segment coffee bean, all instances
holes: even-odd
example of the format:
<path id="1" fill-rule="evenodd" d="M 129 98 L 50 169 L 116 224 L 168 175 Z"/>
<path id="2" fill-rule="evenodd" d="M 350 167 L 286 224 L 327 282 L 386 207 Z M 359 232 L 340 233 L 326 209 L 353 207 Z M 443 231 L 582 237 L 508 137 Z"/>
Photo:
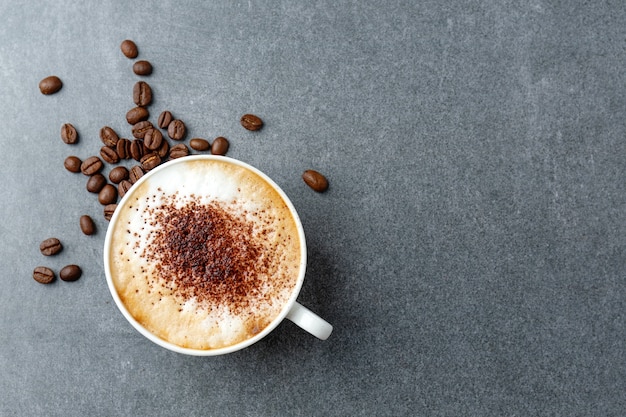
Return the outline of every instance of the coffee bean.
<path id="1" fill-rule="evenodd" d="M 200 138 L 194 138 L 190 140 L 189 144 L 192 149 L 199 151 L 204 151 L 208 150 L 211 146 L 209 142 L 207 140 Z"/>
<path id="2" fill-rule="evenodd" d="M 161 163 L 161 159 L 157 153 L 153 152 L 143 156 L 140 161 L 142 167 L 144 171 L 149 171 L 157 166 Z"/>
<path id="3" fill-rule="evenodd" d="M 116 147 L 116 151 L 120 159 L 127 159 L 131 158 L 130 149 L 131 141 L 125 138 L 120 138 L 117 143 Z"/>
<path id="4" fill-rule="evenodd" d="M 85 175 L 91 176 L 99 172 L 103 167 L 103 163 L 101 159 L 96 156 L 91 156 L 83 161 L 81 165 L 81 172 Z"/>
<path id="5" fill-rule="evenodd" d="M 133 184 L 128 180 L 124 179 L 119 183 L 117 188 L 119 197 L 122 198 L 126 193 L 131 188 Z"/>
<path id="6" fill-rule="evenodd" d="M 67 282 L 77 281 L 82 275 L 82 271 L 80 267 L 76 265 L 72 264 L 66 266 L 62 268 L 59 274 L 60 279 Z"/>
<path id="7" fill-rule="evenodd" d="M 90 176 L 87 182 L 86 187 L 87 191 L 94 193 L 99 193 L 102 189 L 107 183 L 106 178 L 101 173 L 97 173 L 91 176 Z"/>
<path id="8" fill-rule="evenodd" d="M 129 179 L 132 184 L 136 183 L 144 174 L 144 172 L 141 166 L 137 165 L 134 165 L 130 170 L 129 175 Z"/>
<path id="9" fill-rule="evenodd" d="M 81 166 L 82 162 L 78 157 L 74 156 L 69 156 L 65 159 L 64 164 L 65 168 L 69 171 L 75 173 L 81 172 Z"/>
<path id="10" fill-rule="evenodd" d="M 47 267 L 39 266 L 34 269 L 33 274 L 33 278 L 38 282 L 42 284 L 48 284 L 54 281 L 55 276 L 53 271 Z"/>
<path id="11" fill-rule="evenodd" d="M 65 124 L 61 126 L 61 138 L 64 143 L 69 144 L 75 144 L 78 140 L 78 134 L 75 128 L 72 124 L 68 123 Z"/>
<path id="12" fill-rule="evenodd" d="M 62 88 L 63 84 L 60 78 L 56 76 L 49 76 L 39 81 L 39 89 L 42 94 L 47 95 L 53 94 L 57 92 Z"/>
<path id="13" fill-rule="evenodd" d="M 329 184 L 325 176 L 318 172 L 314 170 L 307 170 L 303 173 L 302 177 L 305 183 L 315 191 L 318 192 L 323 192 L 327 190 Z"/>
<path id="14" fill-rule="evenodd" d="M 109 179 L 112 183 L 117 184 L 118 184 L 123 180 L 128 179 L 129 175 L 129 172 L 127 168 L 123 166 L 119 166 L 114 168 L 109 172 Z"/>
<path id="15" fill-rule="evenodd" d="M 240 121 L 242 126 L 246 129 L 251 131 L 255 131 L 261 129 L 263 126 L 263 122 L 258 116 L 250 114 L 246 114 L 242 116 Z"/>
<path id="16" fill-rule="evenodd" d="M 146 106 L 150 104 L 152 100 L 152 92 L 151 87 L 147 83 L 143 81 L 139 81 L 134 85 L 133 92 L 133 99 L 134 103 L 138 106 Z"/>
<path id="17" fill-rule="evenodd" d="M 134 137 L 139 139 L 143 139 L 147 131 L 148 131 L 154 128 L 153 124 L 151 122 L 147 121 L 142 121 L 132 126 L 132 134 Z"/>
<path id="18" fill-rule="evenodd" d="M 170 111 L 164 111 L 159 115 L 157 123 L 159 128 L 163 129 L 167 129 L 169 125 L 173 119 L 173 117 Z"/>
<path id="19" fill-rule="evenodd" d="M 107 146 L 105 146 L 101 148 L 100 152 L 101 158 L 105 161 L 110 164 L 114 164 L 118 162 L 119 162 L 119 156 L 114 148 Z"/>
<path id="20" fill-rule="evenodd" d="M 136 139 L 131 142 L 130 147 L 130 154 L 133 159 L 137 161 L 140 161 L 144 154 L 144 148 L 143 141 L 140 139 Z"/>
<path id="21" fill-rule="evenodd" d="M 178 119 L 174 119 L 168 126 L 168 135 L 171 139 L 176 140 L 181 140 L 185 138 L 186 132 L 186 128 L 184 123 Z"/>
<path id="22" fill-rule="evenodd" d="M 40 243 L 40 250 L 43 255 L 47 256 L 51 256 L 57 254 L 64 248 L 58 238 L 49 238 Z"/>
<path id="23" fill-rule="evenodd" d="M 106 205 L 103 210 L 104 218 L 108 221 L 110 221 L 117 207 L 117 204 L 108 204 L 110 205 Z"/>
<path id="24" fill-rule="evenodd" d="M 125 40 L 121 43 L 120 47 L 122 52 L 127 58 L 132 59 L 136 58 L 138 55 L 138 49 L 135 43 L 131 40 Z"/>
<path id="25" fill-rule="evenodd" d="M 95 232 L 95 224 L 91 217 L 87 215 L 82 215 L 80 218 L 79 222 L 81 230 L 85 235 L 93 235 Z"/>
<path id="26" fill-rule="evenodd" d="M 101 128 L 100 132 L 100 136 L 101 140 L 106 146 L 115 147 L 119 139 L 118 135 L 112 128 L 108 126 L 105 126 Z"/>
<path id="27" fill-rule="evenodd" d="M 141 107 L 137 106 L 129 110 L 126 115 L 126 119 L 129 124 L 134 125 L 149 118 L 149 111 L 145 107 Z"/>
<path id="28" fill-rule="evenodd" d="M 169 154 L 171 159 L 175 159 L 189 155 L 189 151 L 188 147 L 184 144 L 181 143 L 176 145 L 171 148 Z"/>
<path id="29" fill-rule="evenodd" d="M 156 151 L 156 153 L 160 156 L 162 160 L 167 157 L 170 148 L 169 144 L 165 138 L 164 137 L 160 146 Z"/>
<path id="30" fill-rule="evenodd" d="M 144 144 L 146 148 L 151 150 L 155 150 L 159 148 L 163 140 L 163 136 L 160 130 L 154 128 L 147 131 L 144 137 Z"/>
<path id="31" fill-rule="evenodd" d="M 136 61 L 133 66 L 133 70 L 136 75 L 145 76 L 149 75 L 151 74 L 153 70 L 152 66 L 150 62 L 145 60 L 139 60 L 141 61 Z"/>
<path id="32" fill-rule="evenodd" d="M 103 205 L 114 204 L 117 200 L 118 195 L 117 192 L 117 188 L 111 184 L 106 184 L 100 191 L 98 194 L 98 201 Z"/>
<path id="33" fill-rule="evenodd" d="M 229 143 L 227 139 L 223 137 L 217 137 L 213 142 L 211 146 L 211 153 L 215 155 L 225 155 L 227 152 L 229 148 Z"/>

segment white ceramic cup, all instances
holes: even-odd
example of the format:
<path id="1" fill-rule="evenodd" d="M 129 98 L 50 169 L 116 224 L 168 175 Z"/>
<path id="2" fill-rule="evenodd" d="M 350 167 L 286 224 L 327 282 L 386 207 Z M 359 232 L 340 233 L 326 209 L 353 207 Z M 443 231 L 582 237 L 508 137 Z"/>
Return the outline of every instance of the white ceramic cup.
<path id="1" fill-rule="evenodd" d="M 306 270 L 307 252 L 304 231 L 299 217 L 293 205 L 287 196 L 279 186 L 261 171 L 243 162 L 228 157 L 208 155 L 195 155 L 169 161 L 154 169 L 140 178 L 134 186 L 137 186 L 162 171 L 170 169 L 172 166 L 194 160 L 210 160 L 214 159 L 227 162 L 246 169 L 259 176 L 273 188 L 282 198 L 289 209 L 296 224 L 301 251 L 299 272 L 296 284 L 288 300 L 284 305 L 280 313 L 270 324 L 257 334 L 236 344 L 225 347 L 212 349 L 198 349 L 183 347 L 164 340 L 152 333 L 143 326 L 131 315 L 121 299 L 116 289 L 111 275 L 110 260 L 112 235 L 116 229 L 115 225 L 120 215 L 120 211 L 125 209 L 125 201 L 133 195 L 132 188 L 121 200 L 110 221 L 105 240 L 104 251 L 104 265 L 106 278 L 109 289 L 117 306 L 126 319 L 134 328 L 151 341 L 163 347 L 178 353 L 200 356 L 214 356 L 234 352 L 251 345 L 260 340 L 273 330 L 286 318 L 313 335 L 322 340 L 328 339 L 333 329 L 329 323 L 296 301 L 304 280 Z"/>

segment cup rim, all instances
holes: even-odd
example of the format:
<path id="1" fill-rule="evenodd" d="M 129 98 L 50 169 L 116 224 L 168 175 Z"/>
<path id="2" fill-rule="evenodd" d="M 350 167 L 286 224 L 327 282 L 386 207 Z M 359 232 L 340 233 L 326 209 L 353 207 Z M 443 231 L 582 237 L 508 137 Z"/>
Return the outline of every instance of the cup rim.
<path id="1" fill-rule="evenodd" d="M 183 347 L 167 341 L 150 332 L 133 317 L 121 300 L 113 282 L 109 263 L 111 240 L 113 235 L 114 225 L 118 220 L 120 210 L 115 210 L 108 224 L 104 244 L 103 257 L 106 281 L 110 292 L 119 310 L 126 319 L 139 333 L 156 344 L 167 349 L 178 353 L 197 356 L 215 356 L 235 352 L 251 345 L 262 339 L 275 329 L 285 318 L 295 303 L 304 281 L 307 263 L 307 251 L 304 230 L 299 216 L 293 204 L 284 191 L 266 174 L 257 168 L 245 162 L 230 157 L 213 155 L 192 155 L 168 161 L 143 175 L 134 185 L 139 185 L 161 171 L 178 164 L 196 160 L 212 160 L 225 162 L 239 166 L 252 172 L 260 177 L 269 184 L 281 197 L 287 206 L 296 224 L 300 246 L 300 264 L 298 278 L 289 298 L 279 313 L 270 324 L 257 334 L 236 344 L 216 349 L 197 349 Z M 118 203 L 118 207 L 122 207 L 133 194 L 130 190 Z"/>

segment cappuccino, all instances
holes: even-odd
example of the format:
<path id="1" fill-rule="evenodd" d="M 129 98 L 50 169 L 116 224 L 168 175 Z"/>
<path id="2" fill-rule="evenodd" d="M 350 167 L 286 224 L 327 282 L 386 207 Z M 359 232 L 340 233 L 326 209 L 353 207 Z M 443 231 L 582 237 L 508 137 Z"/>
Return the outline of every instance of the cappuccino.
<path id="1" fill-rule="evenodd" d="M 289 205 L 273 185 L 257 173 L 226 158 L 201 158 L 187 157 L 163 165 L 136 183 L 120 202 L 110 227 L 108 267 L 111 280 L 119 299 L 129 314 L 147 331 L 165 341 L 184 348 L 207 350 L 225 348 L 252 338 L 277 319 L 297 294 L 306 263 L 298 223 Z"/>

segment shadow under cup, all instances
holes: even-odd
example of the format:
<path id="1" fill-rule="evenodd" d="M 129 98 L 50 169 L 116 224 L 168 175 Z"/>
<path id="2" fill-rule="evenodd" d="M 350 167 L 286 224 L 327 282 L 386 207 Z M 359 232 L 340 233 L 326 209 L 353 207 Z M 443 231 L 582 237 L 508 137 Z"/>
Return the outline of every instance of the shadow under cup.
<path id="1" fill-rule="evenodd" d="M 139 179 L 120 201 L 110 221 L 105 238 L 104 263 L 107 284 L 118 308 L 135 329 L 154 343 L 173 351 L 189 355 L 208 356 L 230 353 L 251 345 L 269 334 L 285 317 L 320 339 L 325 340 L 333 330 L 331 325 L 296 301 L 304 280 L 307 258 L 306 243 L 303 229 L 295 208 L 284 192 L 266 175 L 250 165 L 228 157 L 208 155 L 197 155 L 172 160 L 152 170 Z M 144 236 L 130 237 L 131 233 L 126 224 L 146 216 L 160 215 L 161 207 L 169 205 L 177 210 L 181 204 L 193 215 L 197 208 L 211 206 L 216 201 L 251 201 L 252 206 L 262 199 L 254 190 L 268 187 L 269 193 L 279 197 L 273 201 L 279 204 L 294 229 L 290 236 L 297 236 L 299 251 L 291 249 L 292 257 L 290 273 L 281 274 L 289 277 L 290 283 L 280 290 L 280 295 L 266 303 L 273 311 L 261 324 L 256 326 L 243 339 L 239 338 L 233 344 L 229 342 L 190 347 L 182 343 L 169 341 L 141 323 L 162 320 L 177 327 L 186 339 L 187 322 L 177 316 L 210 314 L 224 306 L 204 308 L 201 298 L 178 289 L 184 287 L 172 280 L 163 264 L 168 256 L 139 256 L 169 225 L 156 226 Z M 196 337 L 205 335 L 197 329 L 204 329 L 207 322 L 206 339 L 214 337 L 211 329 L 237 327 L 239 322 L 254 314 L 245 310 L 241 313 L 231 311 L 226 307 L 226 313 L 208 317 L 189 327 Z M 272 285 L 262 284 L 258 288 L 266 288 L 263 293 L 255 287 L 246 297 L 256 304 L 255 296 L 266 300 L 273 294 Z M 134 255 L 121 255 L 122 245 L 135 246 Z M 139 294 L 137 300 L 128 302 L 127 293 Z M 154 293 L 166 292 L 164 303 Z M 178 211 L 173 211 L 167 220 L 178 216 Z M 141 299 L 142 292 L 148 293 L 146 300 Z M 175 299 L 177 310 L 171 310 Z M 162 192 L 163 199 L 154 195 Z M 284 262 L 276 261 L 281 269 Z M 254 181 L 262 187 L 254 188 Z M 152 280 L 152 284 L 140 287 L 146 283 Z M 213 285 L 209 278 L 206 285 Z M 134 228 L 143 231 L 143 226 Z M 184 200 L 189 195 L 192 200 Z"/>

